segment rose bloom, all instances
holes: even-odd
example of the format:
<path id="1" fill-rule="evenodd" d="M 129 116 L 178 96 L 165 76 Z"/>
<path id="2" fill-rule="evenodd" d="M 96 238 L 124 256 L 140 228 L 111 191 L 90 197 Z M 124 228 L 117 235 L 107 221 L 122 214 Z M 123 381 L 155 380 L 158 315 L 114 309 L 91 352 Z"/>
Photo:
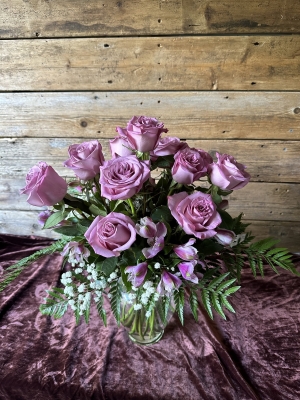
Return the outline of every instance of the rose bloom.
<path id="1" fill-rule="evenodd" d="M 130 156 L 124 157 L 118 157 L 108 161 L 107 160 L 101 168 L 100 166 L 100 173 L 101 195 L 110 200 L 114 200 L 119 199 L 124 200 L 130 198 L 141 190 L 144 182 L 148 180 L 150 176 L 149 161 L 141 161 L 134 155 Z"/>
<path id="2" fill-rule="evenodd" d="M 216 153 L 217 158 L 217 162 L 210 165 L 209 168 L 209 176 L 212 183 L 217 186 L 224 190 L 235 190 L 243 188 L 249 181 L 251 177 L 245 170 L 246 167 L 242 164 L 238 163 L 232 156 L 226 154 L 222 154 Z"/>
<path id="3" fill-rule="evenodd" d="M 131 146 L 126 137 L 127 136 L 119 136 L 114 138 L 114 139 L 109 141 L 110 143 L 110 148 L 112 157 L 114 158 L 117 156 L 128 156 L 133 154 L 133 150 L 131 150 Z"/>
<path id="4" fill-rule="evenodd" d="M 117 130 L 121 136 L 126 136 L 128 141 L 132 148 L 141 152 L 148 152 L 152 151 L 155 147 L 160 137 L 163 132 L 167 132 L 168 130 L 164 128 L 164 124 L 160 122 L 155 118 L 143 116 L 135 116 L 128 122 L 126 130 L 117 126 Z"/>
<path id="5" fill-rule="evenodd" d="M 209 194 L 198 192 L 189 195 L 185 192 L 181 192 L 168 197 L 168 206 L 173 216 L 186 233 L 190 235 L 193 235 L 201 240 L 213 237 L 217 234 L 216 230 L 217 226 L 221 224 L 222 220 L 219 214 L 216 210 L 216 206 Z"/>
<path id="6" fill-rule="evenodd" d="M 37 206 L 51 206 L 57 203 L 62 200 L 67 192 L 67 184 L 65 180 L 57 174 L 55 170 L 45 162 L 39 162 L 38 164 L 31 168 L 26 177 L 26 186 L 20 190 L 21 194 L 28 194 L 27 202 L 32 205 Z"/>
<path id="7" fill-rule="evenodd" d="M 160 138 L 156 146 L 152 152 L 151 153 L 151 158 L 157 156 L 161 156 L 172 155 L 176 153 L 180 150 L 188 146 L 186 142 L 180 140 L 179 138 L 175 137 L 163 137 L 165 138 Z"/>
<path id="8" fill-rule="evenodd" d="M 99 216 L 95 218 L 95 219 L 84 235 L 96 253 L 105 257 L 118 257 L 121 251 L 128 249 L 136 239 L 135 223 L 127 216 L 121 213 L 112 212 L 105 217 Z"/>
<path id="9" fill-rule="evenodd" d="M 93 140 L 88 142 L 84 142 L 80 144 L 74 144 L 70 146 L 68 150 L 70 158 L 64 162 L 64 166 L 65 166 L 73 170 L 76 175 L 81 179 L 85 181 L 94 178 L 99 172 L 99 168 L 104 162 L 104 157 L 102 151 L 102 146 L 97 140 Z"/>
<path id="10" fill-rule="evenodd" d="M 175 161 L 172 170 L 173 179 L 177 182 L 183 184 L 191 184 L 198 179 L 206 175 L 209 164 L 213 162 L 212 157 L 205 151 L 187 147 L 180 150 L 175 154 L 174 159 Z"/>

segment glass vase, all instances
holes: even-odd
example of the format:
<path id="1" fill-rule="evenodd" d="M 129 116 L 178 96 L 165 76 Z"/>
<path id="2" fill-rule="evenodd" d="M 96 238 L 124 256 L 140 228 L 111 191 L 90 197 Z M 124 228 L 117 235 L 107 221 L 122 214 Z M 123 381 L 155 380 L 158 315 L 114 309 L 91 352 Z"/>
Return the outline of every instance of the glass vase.
<path id="1" fill-rule="evenodd" d="M 135 311 L 136 300 L 131 298 L 130 293 L 123 290 L 121 300 L 121 322 L 127 331 L 130 339 L 135 343 L 142 345 L 148 345 L 156 343 L 161 339 L 164 333 L 164 330 L 175 311 L 175 306 L 174 299 L 172 295 L 167 299 L 163 297 L 159 297 L 151 311 L 148 314 L 145 306 Z M 164 312 L 165 302 L 169 302 L 169 308 L 166 314 Z"/>

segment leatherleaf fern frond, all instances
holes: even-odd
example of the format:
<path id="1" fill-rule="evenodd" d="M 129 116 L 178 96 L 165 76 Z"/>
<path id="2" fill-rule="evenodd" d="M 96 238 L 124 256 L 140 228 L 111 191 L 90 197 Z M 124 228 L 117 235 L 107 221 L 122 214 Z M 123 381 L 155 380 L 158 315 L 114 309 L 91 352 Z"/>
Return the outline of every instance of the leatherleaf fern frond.
<path id="1" fill-rule="evenodd" d="M 121 290 L 120 285 L 118 280 L 113 280 L 115 281 L 112 281 L 110 289 L 110 302 L 112 311 L 115 317 L 118 324 L 119 326 L 121 317 L 120 314 L 120 310 L 121 294 Z"/>
<path id="2" fill-rule="evenodd" d="M 231 272 L 227 272 L 218 276 L 212 280 L 209 284 L 202 284 L 201 295 L 202 302 L 207 312 L 211 319 L 213 319 L 213 308 L 223 319 L 227 319 L 223 309 L 227 309 L 235 314 L 235 311 L 230 303 L 229 304 L 228 298 L 231 294 L 235 293 L 241 286 L 230 286 L 236 281 L 236 277 L 225 281 L 226 277 L 230 277 Z"/>
<path id="3" fill-rule="evenodd" d="M 28 265 L 45 255 L 49 255 L 63 250 L 64 246 L 69 242 L 70 238 L 64 238 L 57 241 L 48 247 L 38 251 L 29 256 L 24 258 L 18 262 L 12 265 L 7 268 L 3 277 L 0 283 L 0 293 L 13 281 L 17 278 Z"/>
<path id="4" fill-rule="evenodd" d="M 67 310 L 68 306 L 68 300 L 65 298 L 63 289 L 58 288 L 54 287 L 51 291 L 47 291 L 48 295 L 49 296 L 45 299 L 46 303 L 40 305 L 40 312 L 44 315 L 48 315 L 52 316 L 56 319 L 60 318 L 64 315 Z"/>

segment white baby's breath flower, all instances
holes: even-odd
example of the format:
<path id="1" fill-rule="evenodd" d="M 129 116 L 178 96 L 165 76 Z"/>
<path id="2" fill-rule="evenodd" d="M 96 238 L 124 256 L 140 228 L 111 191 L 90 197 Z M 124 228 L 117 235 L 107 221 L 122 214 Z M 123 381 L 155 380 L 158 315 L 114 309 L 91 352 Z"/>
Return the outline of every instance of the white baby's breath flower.
<path id="1" fill-rule="evenodd" d="M 72 272 L 71 271 L 67 271 L 65 274 L 65 277 L 68 278 L 72 277 Z"/>
<path id="2" fill-rule="evenodd" d="M 81 301 L 84 299 L 84 296 L 81 294 L 78 295 L 78 300 Z"/>
<path id="3" fill-rule="evenodd" d="M 145 315 L 147 319 L 148 318 L 151 316 L 151 311 L 147 311 Z"/>
<path id="4" fill-rule="evenodd" d="M 76 268 L 74 272 L 77 274 L 83 273 L 81 272 L 83 271 L 82 268 Z"/>
<path id="5" fill-rule="evenodd" d="M 118 275 L 114 272 L 113 271 L 110 275 L 111 280 L 112 279 L 115 279 L 117 276 Z"/>
<path id="6" fill-rule="evenodd" d="M 107 295 L 108 298 L 111 298 L 112 296 L 109 292 Z"/>
<path id="7" fill-rule="evenodd" d="M 80 284 L 78 288 L 78 292 L 81 293 L 85 291 L 85 284 L 83 283 L 81 284 Z"/>
<path id="8" fill-rule="evenodd" d="M 134 307 L 134 310 L 138 310 L 142 308 L 142 304 L 136 304 L 132 307 Z"/>
<path id="9" fill-rule="evenodd" d="M 89 285 L 91 289 L 95 289 L 96 287 L 96 283 L 95 282 L 91 282 Z"/>
<path id="10" fill-rule="evenodd" d="M 161 265 L 161 264 L 157 262 L 157 263 L 154 264 L 154 268 L 157 269 L 159 269 Z"/>

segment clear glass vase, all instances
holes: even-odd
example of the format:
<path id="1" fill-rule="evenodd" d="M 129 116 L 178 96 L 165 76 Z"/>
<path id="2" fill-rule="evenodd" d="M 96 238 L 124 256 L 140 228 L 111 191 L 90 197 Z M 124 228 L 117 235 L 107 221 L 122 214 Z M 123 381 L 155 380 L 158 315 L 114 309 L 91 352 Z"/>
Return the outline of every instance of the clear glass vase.
<path id="1" fill-rule="evenodd" d="M 131 299 L 130 292 L 125 292 L 125 288 L 123 288 L 121 300 L 121 322 L 127 331 L 130 339 L 134 342 L 141 345 L 147 345 L 157 343 L 162 337 L 164 333 L 164 330 L 175 311 L 175 304 L 172 294 L 167 300 L 169 303 L 169 308 L 167 314 L 164 313 L 165 300 L 162 296 L 155 302 L 155 305 L 148 315 L 146 315 L 147 311 L 144 306 L 138 310 L 133 309 L 136 303 L 135 299 Z"/>

